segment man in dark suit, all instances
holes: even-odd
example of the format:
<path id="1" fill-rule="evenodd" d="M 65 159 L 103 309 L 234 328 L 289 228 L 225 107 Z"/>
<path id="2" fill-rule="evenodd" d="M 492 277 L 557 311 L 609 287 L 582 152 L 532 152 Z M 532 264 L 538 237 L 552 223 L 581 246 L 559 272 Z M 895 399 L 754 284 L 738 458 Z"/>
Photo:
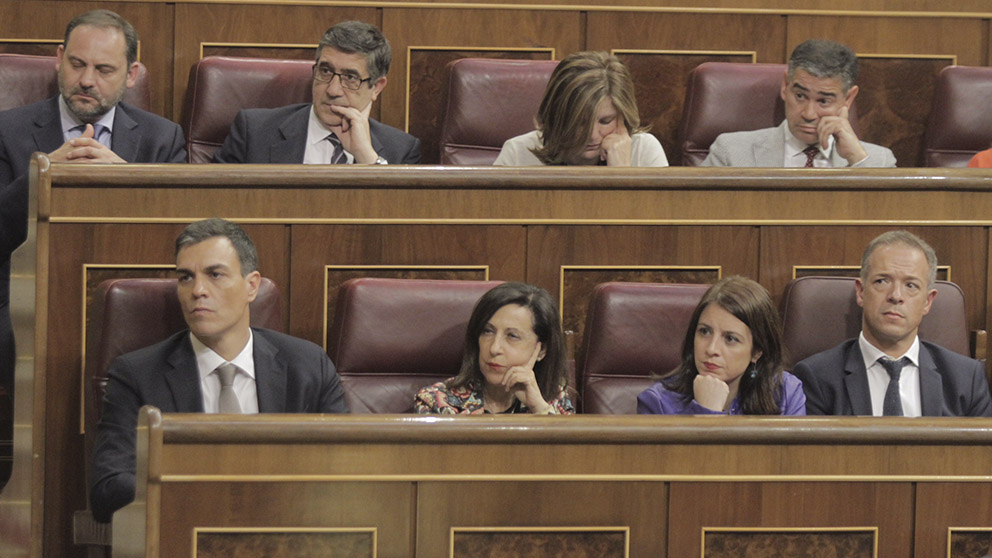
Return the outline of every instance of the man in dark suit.
<path id="1" fill-rule="evenodd" d="M 145 162 L 186 162 L 183 134 L 179 126 L 165 119 L 119 102 L 126 89 L 134 85 L 139 69 L 137 58 L 138 37 L 133 27 L 116 13 L 105 10 L 95 10 L 77 16 L 67 25 L 63 44 L 58 47 L 56 67 L 60 94 L 50 99 L 0 113 L 0 382 L 13 389 L 14 348 L 9 309 L 10 254 L 27 238 L 27 228 L 29 159 L 33 152 L 46 152 L 52 162 L 101 163 Z"/>
<path id="2" fill-rule="evenodd" d="M 917 332 L 924 315 L 928 313 L 937 293 L 933 286 L 936 279 L 937 260 L 934 251 L 925 241 L 906 231 L 892 231 L 875 238 L 867 247 L 862 258 L 860 278 L 856 282 L 857 303 L 863 308 L 861 335 L 797 363 L 792 373 L 802 380 L 807 399 L 807 413 L 834 415 L 955 416 L 992 416 L 992 403 L 983 365 L 979 362 L 918 338 Z"/>
<path id="3" fill-rule="evenodd" d="M 730 132 L 719 135 L 710 148 L 710 152 L 701 166 L 762 167 L 896 167 L 896 160 L 892 152 L 887 148 L 859 140 L 849 121 L 849 111 L 859 90 L 855 82 L 859 71 L 857 57 L 849 48 L 833 41 L 812 39 L 799 44 L 792 52 L 781 86 L 780 95 L 784 102 L 785 120 L 777 127 L 748 131 Z"/>
<path id="4" fill-rule="evenodd" d="M 190 224 L 176 240 L 177 291 L 188 328 L 159 343 L 118 357 L 111 365 L 94 452 L 90 502 L 95 520 L 109 522 L 114 512 L 133 500 L 135 488 L 135 432 L 139 407 L 152 404 L 164 412 L 253 413 L 347 413 L 343 389 L 334 366 L 324 350 L 315 344 L 280 333 L 249 327 L 249 304 L 255 298 L 261 278 L 257 268 L 257 253 L 251 240 L 240 226 L 218 218 Z"/>
<path id="5" fill-rule="evenodd" d="M 348 21 L 335 25 L 326 32 L 320 41 L 313 70 L 312 104 L 300 104 L 274 109 L 247 109 L 238 114 L 223 145 L 213 156 L 217 163 L 347 164 L 415 164 L 420 162 L 420 141 L 411 135 L 381 123 L 369 117 L 372 105 L 386 85 L 391 56 L 389 44 L 378 28 L 362 22 Z"/>

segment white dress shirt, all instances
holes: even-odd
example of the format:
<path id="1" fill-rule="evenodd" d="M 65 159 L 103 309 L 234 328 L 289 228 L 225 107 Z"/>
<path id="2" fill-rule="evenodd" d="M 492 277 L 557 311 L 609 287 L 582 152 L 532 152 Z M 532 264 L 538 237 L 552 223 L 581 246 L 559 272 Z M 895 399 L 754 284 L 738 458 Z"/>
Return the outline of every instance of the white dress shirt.
<path id="1" fill-rule="evenodd" d="M 219 413 L 219 396 L 221 388 L 219 375 L 216 371 L 217 367 L 228 362 L 190 333 L 190 337 L 197 362 L 200 377 L 204 408 L 205 413 Z M 238 399 L 243 414 L 258 414 L 258 404 L 253 355 L 253 335 L 249 329 L 249 339 L 242 351 L 229 363 L 234 364 L 237 368 L 232 387 Z"/>
<path id="2" fill-rule="evenodd" d="M 904 355 L 892 359 L 897 360 L 905 356 L 911 362 L 903 367 L 900 376 L 899 384 L 904 416 L 911 417 L 918 417 L 922 415 L 921 394 L 919 376 L 919 355 L 920 345 L 918 335 L 908 351 Z M 882 365 L 876 361 L 881 357 L 890 358 L 883 352 L 869 343 L 862 332 L 859 337 L 859 345 L 866 369 L 872 404 L 873 416 L 882 416 L 885 393 L 890 380 L 888 373 Z"/>
<path id="3" fill-rule="evenodd" d="M 327 135 L 334 133 L 324 125 L 316 115 L 311 104 L 308 123 L 308 130 L 305 150 L 303 164 L 330 164 L 332 155 L 334 150 L 332 143 L 327 140 Z M 345 164 L 352 164 L 354 161 L 354 156 L 345 149 Z"/>

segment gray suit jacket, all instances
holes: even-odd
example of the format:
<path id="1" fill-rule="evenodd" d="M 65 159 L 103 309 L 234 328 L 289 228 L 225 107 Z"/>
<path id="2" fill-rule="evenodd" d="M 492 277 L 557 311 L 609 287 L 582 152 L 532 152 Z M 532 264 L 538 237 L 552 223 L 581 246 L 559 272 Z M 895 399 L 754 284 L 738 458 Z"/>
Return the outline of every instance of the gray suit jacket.
<path id="1" fill-rule="evenodd" d="M 93 515 L 99 521 L 108 522 L 114 511 L 133 501 L 135 488 L 136 429 L 138 412 L 143 405 L 152 405 L 164 412 L 204 412 L 199 370 L 187 329 L 157 344 L 118 357 L 111 364 L 94 451 L 90 499 Z M 253 328 L 253 352 L 259 413 L 347 413 L 343 389 L 333 364 L 322 348 L 310 342 L 270 330 Z"/>
<path id="2" fill-rule="evenodd" d="M 796 364 L 792 373 L 802 380 L 807 399 L 807 415 L 873 415 L 866 369 L 857 338 L 850 339 L 835 347 L 812 356 Z M 920 390 L 923 416 L 992 416 L 992 403 L 983 365 L 978 361 L 921 340 L 919 356 L 920 366 Z"/>
<path id="3" fill-rule="evenodd" d="M 710 147 L 709 154 L 700 166 L 745 167 L 782 167 L 785 150 L 784 131 L 787 122 L 783 121 L 778 127 L 749 131 L 724 133 L 719 135 Z M 869 158 L 855 166 L 859 168 L 878 167 L 896 167 L 895 155 L 887 148 L 862 141 L 861 143 Z M 849 166 L 847 160 L 837 154 L 836 148 L 832 155 L 832 163 L 834 168 L 844 168 Z"/>
<path id="4" fill-rule="evenodd" d="M 272 109 L 246 109 L 239 112 L 223 145 L 214 155 L 213 162 L 220 163 L 302 164 L 305 152 L 310 108 L 309 102 Z M 369 122 L 372 145 L 376 152 L 391 164 L 416 164 L 420 162 L 421 154 L 420 139 L 370 118 Z"/>

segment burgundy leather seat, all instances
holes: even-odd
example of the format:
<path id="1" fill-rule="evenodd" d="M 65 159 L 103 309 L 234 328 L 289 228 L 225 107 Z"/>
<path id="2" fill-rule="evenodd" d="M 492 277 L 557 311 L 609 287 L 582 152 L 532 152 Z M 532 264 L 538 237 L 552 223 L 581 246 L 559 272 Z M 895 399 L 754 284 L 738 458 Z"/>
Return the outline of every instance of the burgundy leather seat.
<path id="1" fill-rule="evenodd" d="M 0 111 L 25 105 L 50 98 L 58 92 L 56 65 L 57 59 L 53 56 L 44 56 L 9 54 L 0 54 L 0 92 Z M 139 73 L 134 87 L 127 89 L 122 100 L 127 103 L 145 110 L 150 110 L 150 93 L 147 67 L 139 62 Z"/>
<path id="2" fill-rule="evenodd" d="M 855 279 L 847 277 L 804 277 L 790 281 L 783 294 L 781 304 L 783 320 L 786 369 L 791 369 L 795 363 L 817 353 L 833 347 L 847 339 L 857 337 L 861 330 L 861 308 L 856 303 Z M 919 330 L 920 337 L 956 352 L 974 357 L 970 347 L 970 333 L 968 329 L 964 294 L 956 284 L 938 280 L 935 286 L 938 293 L 929 313 L 924 317 Z M 985 331 L 980 331 L 978 347 L 984 347 Z"/>
<path id="3" fill-rule="evenodd" d="M 440 144 L 440 163 L 447 165 L 491 165 L 507 139 L 535 130 L 534 120 L 550 76 L 558 61 L 546 61 L 465 58 L 448 63 L 449 77 L 447 99 L 442 120 Z"/>
<path id="4" fill-rule="evenodd" d="M 966 167 L 971 158 L 979 151 L 992 147 L 992 113 L 989 109 L 992 104 L 992 67 L 947 66 L 939 74 L 926 134 L 925 163 L 927 167 Z"/>
<path id="5" fill-rule="evenodd" d="M 684 166 L 697 166 L 708 156 L 710 146 L 720 133 L 755 130 L 777 126 L 785 119 L 784 104 L 780 95 L 782 80 L 788 65 L 782 64 L 758 64 L 707 62 L 698 66 L 690 73 L 678 137 Z M 853 105 L 850 117 L 855 132 L 859 130 L 855 109 Z"/>
<path id="6" fill-rule="evenodd" d="M 312 98 L 312 72 L 313 60 L 295 60 L 229 57 L 205 57 L 191 67 L 184 106 L 182 123 L 186 137 L 189 163 L 210 163 L 214 152 L 224 143 L 238 111 L 249 108 L 275 108 L 293 104 L 310 102 Z"/>
<path id="7" fill-rule="evenodd" d="M 351 413 L 408 413 L 413 411 L 414 396 L 420 388 L 456 375 L 460 367 L 467 324 L 474 306 L 482 294 L 501 283 L 497 281 L 472 281 L 360 278 L 347 281 L 340 288 L 334 321 L 328 339 L 328 351 L 342 379 Z"/>
<path id="8" fill-rule="evenodd" d="M 662 284 L 612 282 L 598 285 L 594 290 L 586 320 L 584 340 L 577 365 L 583 413 L 606 414 L 635 414 L 637 395 L 653 383 L 652 374 L 669 372 L 680 363 L 682 345 L 693 311 L 710 285 L 702 284 Z"/>

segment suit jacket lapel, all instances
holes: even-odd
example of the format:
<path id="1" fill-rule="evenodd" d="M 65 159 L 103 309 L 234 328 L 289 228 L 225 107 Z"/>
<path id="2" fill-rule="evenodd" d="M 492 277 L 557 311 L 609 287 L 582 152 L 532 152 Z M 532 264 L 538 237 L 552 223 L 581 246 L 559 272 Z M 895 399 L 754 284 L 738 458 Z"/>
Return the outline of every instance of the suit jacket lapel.
<path id="1" fill-rule="evenodd" d="M 278 130 L 279 137 L 270 148 L 270 163 L 277 164 L 299 164 L 303 162 L 306 145 L 310 105 L 305 105 L 295 112 L 281 124 Z"/>
<path id="2" fill-rule="evenodd" d="M 131 162 L 135 161 L 142 134 L 137 122 L 132 119 L 122 104 L 118 104 L 115 112 L 112 136 L 112 151 L 126 161 Z"/>
<path id="3" fill-rule="evenodd" d="M 64 143 L 64 136 L 62 131 L 60 115 L 58 105 L 58 96 L 51 99 L 45 106 L 45 110 L 39 113 L 34 120 L 35 129 L 32 134 L 35 143 L 34 150 L 41 151 L 47 153 L 54 151 Z"/>
<path id="4" fill-rule="evenodd" d="M 256 388 L 260 413 L 286 413 L 286 388 L 287 376 L 286 363 L 277 358 L 278 349 L 255 330 L 253 337 L 253 354 L 255 369 Z"/>
<path id="5" fill-rule="evenodd" d="M 928 349 L 920 342 L 919 361 L 919 372 L 921 407 L 921 416 L 942 416 L 944 400 L 941 377 L 937 371 L 935 363 Z"/>
<path id="6" fill-rule="evenodd" d="M 761 141 L 753 146 L 753 152 L 755 160 L 755 165 L 761 167 L 781 167 L 784 155 L 784 139 L 782 127 L 785 125 L 785 120 L 781 125 L 768 131 L 765 138 Z"/>
<path id="7" fill-rule="evenodd" d="M 168 359 L 170 369 L 166 370 L 165 379 L 172 393 L 176 412 L 204 412 L 201 384 L 197 362 L 187 333 L 179 338 L 179 342 Z"/>
<path id="8" fill-rule="evenodd" d="M 845 364 L 845 374 L 844 383 L 849 399 L 853 415 L 869 416 L 873 415 L 869 384 L 867 380 L 867 372 L 857 339 L 855 339 L 848 352 Z"/>

